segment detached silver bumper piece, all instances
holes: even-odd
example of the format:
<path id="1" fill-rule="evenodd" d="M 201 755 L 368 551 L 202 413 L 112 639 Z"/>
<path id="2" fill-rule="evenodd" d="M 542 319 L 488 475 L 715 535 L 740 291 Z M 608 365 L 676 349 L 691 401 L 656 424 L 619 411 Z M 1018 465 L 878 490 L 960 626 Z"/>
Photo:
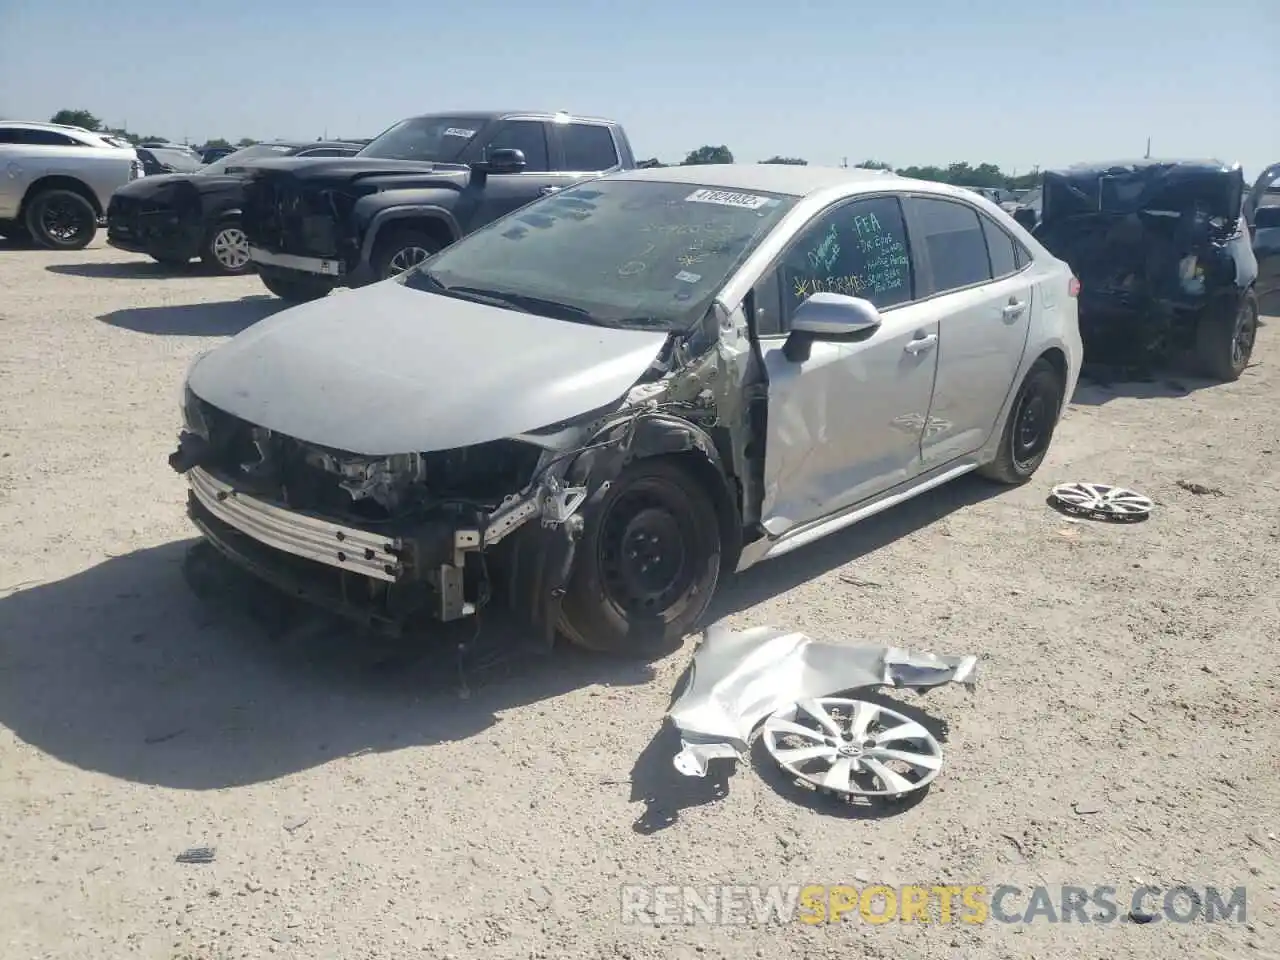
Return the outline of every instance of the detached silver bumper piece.
<path id="1" fill-rule="evenodd" d="M 396 539 L 341 525 L 276 506 L 239 492 L 200 467 L 193 467 L 187 475 L 191 490 L 207 510 L 221 521 L 268 546 L 296 556 L 383 581 L 396 582 L 403 572 L 403 565 L 397 553 L 402 544 Z"/>
<path id="2" fill-rule="evenodd" d="M 889 647 L 859 646 L 816 641 L 803 634 L 761 626 L 736 633 L 722 624 L 709 625 L 694 655 L 686 687 L 667 713 L 681 736 L 682 748 L 672 761 L 681 774 L 700 777 L 706 774 L 709 759 L 742 759 L 754 729 L 773 713 L 799 702 L 851 690 L 882 686 L 925 689 L 955 682 L 971 688 L 976 681 L 976 656 L 939 656 Z"/>
<path id="3" fill-rule="evenodd" d="M 341 276 L 346 271 L 343 262 L 336 259 L 328 259 L 276 253 L 251 245 L 249 251 L 250 260 L 256 263 L 333 277 Z"/>

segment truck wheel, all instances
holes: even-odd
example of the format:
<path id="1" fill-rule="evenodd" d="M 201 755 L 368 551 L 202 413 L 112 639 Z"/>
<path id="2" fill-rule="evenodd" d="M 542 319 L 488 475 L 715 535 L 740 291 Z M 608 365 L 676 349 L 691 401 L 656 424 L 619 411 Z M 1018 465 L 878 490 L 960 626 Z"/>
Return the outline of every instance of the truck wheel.
<path id="1" fill-rule="evenodd" d="M 1236 302 L 1210 311 L 1199 321 L 1196 340 L 1196 353 L 1202 372 L 1207 376 L 1223 382 L 1237 381 L 1250 362 L 1258 327 L 1259 307 L 1255 292 L 1249 289 Z"/>
<path id="2" fill-rule="evenodd" d="M 1058 419 L 1065 387 L 1053 365 L 1041 357 L 1032 365 L 1020 387 L 1010 411 L 995 458 L 978 471 L 989 480 L 1011 485 L 1025 484 L 1038 469 L 1047 453 Z"/>
<path id="3" fill-rule="evenodd" d="M 304 303 L 325 297 L 333 287 L 327 281 L 291 271 L 286 273 L 267 272 L 260 269 L 259 274 L 264 284 L 272 294 L 290 303 Z"/>
<path id="4" fill-rule="evenodd" d="M 87 199 L 74 191 L 62 189 L 47 189 L 37 194 L 28 202 L 25 219 L 27 228 L 35 241 L 48 249 L 63 250 L 79 250 L 87 246 L 95 236 L 98 226 L 97 213 Z"/>
<path id="5" fill-rule="evenodd" d="M 237 218 L 228 218 L 215 223 L 206 235 L 201 251 L 201 258 L 205 265 L 222 275 L 240 275 L 248 272 L 253 268 L 249 255 L 249 243 Z"/>
<path id="6" fill-rule="evenodd" d="M 397 275 L 419 264 L 441 249 L 442 245 L 437 238 L 424 231 L 410 228 L 391 229 L 387 235 L 377 241 L 372 258 L 372 266 L 376 277 L 381 280 Z"/>
<path id="7" fill-rule="evenodd" d="M 575 644 L 594 651 L 651 658 L 675 646 L 706 612 L 719 578 L 722 548 L 718 514 L 708 494 L 692 474 L 670 458 L 651 458 L 629 465 L 614 482 L 586 521 L 578 546 L 573 573 L 561 606 L 560 630 Z"/>

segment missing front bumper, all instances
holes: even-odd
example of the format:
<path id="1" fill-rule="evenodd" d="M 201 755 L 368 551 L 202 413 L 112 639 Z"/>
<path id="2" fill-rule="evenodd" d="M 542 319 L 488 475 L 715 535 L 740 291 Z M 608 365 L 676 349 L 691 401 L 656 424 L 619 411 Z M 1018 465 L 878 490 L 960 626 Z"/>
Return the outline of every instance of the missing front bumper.
<path id="1" fill-rule="evenodd" d="M 192 493 L 214 517 L 266 545 L 299 557 L 386 582 L 396 582 L 403 577 L 405 569 L 401 554 L 403 543 L 397 538 L 386 537 L 282 508 L 240 492 L 202 468 L 194 467 L 187 474 Z"/>

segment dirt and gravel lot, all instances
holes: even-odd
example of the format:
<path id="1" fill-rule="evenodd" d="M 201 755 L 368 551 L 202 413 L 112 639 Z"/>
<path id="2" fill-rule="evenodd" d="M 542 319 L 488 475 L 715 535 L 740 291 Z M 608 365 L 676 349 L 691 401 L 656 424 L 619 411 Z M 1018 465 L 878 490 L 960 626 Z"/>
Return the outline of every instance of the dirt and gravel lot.
<path id="1" fill-rule="evenodd" d="M 7 958 L 519 958 L 844 957 L 907 958 L 1266 957 L 1278 948 L 1280 783 L 1275 655 L 1280 634 L 1280 449 L 1277 321 L 1261 332 L 1254 364 L 1236 385 L 1206 386 L 1185 377 L 1080 389 L 1037 480 L 1014 491 L 963 481 L 725 585 L 716 608 L 735 625 L 777 624 L 827 638 L 981 655 L 979 686 L 903 699 L 946 724 L 948 766 L 925 800 L 891 817 L 871 820 L 810 803 L 748 763 L 726 780 L 686 781 L 669 765 L 675 746 L 661 719 L 693 644 L 648 669 L 561 652 L 462 677 L 452 657 L 364 643 L 324 619 L 286 610 L 277 617 L 229 592 L 217 604 L 195 598 L 180 569 L 193 537 L 184 515 L 184 484 L 165 464 L 176 437 L 179 382 L 191 357 L 277 309 L 256 280 L 174 272 L 98 243 L 80 254 L 0 249 L 0 854 L 0 956 Z M 621 884 L 875 884 L 1115 885 L 1122 908 L 1137 885 L 1248 886 L 1248 923 L 804 924 L 645 926 L 622 923 Z M 1157 500 L 1151 521 L 1130 527 L 1067 522 L 1044 504 L 1050 484 L 1073 479 L 1124 483 Z M 196 845 L 217 848 L 212 864 L 177 864 L 177 854 Z M 484 637 L 518 639 L 519 627 L 486 619 Z"/>

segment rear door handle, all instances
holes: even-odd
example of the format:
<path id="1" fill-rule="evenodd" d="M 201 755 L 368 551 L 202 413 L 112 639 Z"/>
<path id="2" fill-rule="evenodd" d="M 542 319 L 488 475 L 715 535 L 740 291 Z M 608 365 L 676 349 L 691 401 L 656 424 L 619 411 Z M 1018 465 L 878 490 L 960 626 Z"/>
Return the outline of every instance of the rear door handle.
<path id="1" fill-rule="evenodd" d="M 938 341 L 938 334 L 930 334 L 925 336 L 916 338 L 906 344 L 905 348 L 905 352 L 912 354 L 918 354 L 933 348 Z"/>
<path id="2" fill-rule="evenodd" d="M 1025 301 L 1021 301 L 1011 298 L 1008 304 L 1003 309 L 1002 313 L 1005 318 L 1012 319 L 1021 315 L 1026 306 Z"/>

